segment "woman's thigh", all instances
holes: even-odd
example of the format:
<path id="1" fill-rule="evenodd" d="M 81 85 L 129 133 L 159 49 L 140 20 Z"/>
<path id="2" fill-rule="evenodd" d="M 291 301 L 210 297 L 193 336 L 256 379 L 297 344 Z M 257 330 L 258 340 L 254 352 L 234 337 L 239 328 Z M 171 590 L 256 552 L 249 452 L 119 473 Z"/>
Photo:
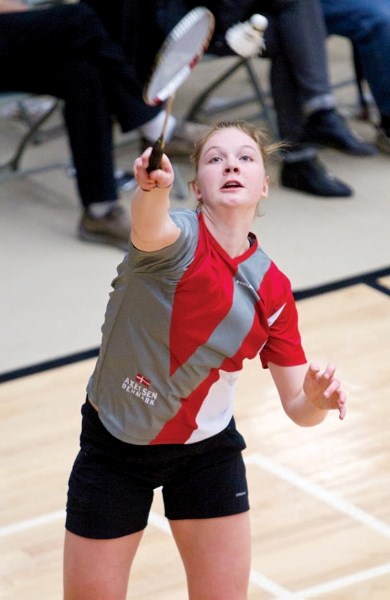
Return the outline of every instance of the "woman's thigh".
<path id="1" fill-rule="evenodd" d="M 108 540 L 85 538 L 66 531 L 64 549 L 64 600 L 125 600 L 131 566 L 142 536 L 142 531 L 130 535 Z"/>
<path id="2" fill-rule="evenodd" d="M 223 517 L 207 519 L 175 520 L 170 521 L 171 529 L 186 571 L 190 600 L 247 600 L 250 569 L 250 526 L 249 511 L 240 514 Z"/>

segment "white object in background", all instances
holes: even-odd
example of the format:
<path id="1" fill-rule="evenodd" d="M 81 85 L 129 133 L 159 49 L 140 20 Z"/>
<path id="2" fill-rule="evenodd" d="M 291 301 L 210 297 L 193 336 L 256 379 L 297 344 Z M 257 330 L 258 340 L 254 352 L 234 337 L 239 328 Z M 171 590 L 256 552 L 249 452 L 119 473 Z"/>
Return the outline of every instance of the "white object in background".
<path id="1" fill-rule="evenodd" d="M 225 35 L 226 42 L 235 53 L 244 58 L 249 58 L 257 56 L 265 49 L 264 33 L 268 26 L 268 22 L 267 18 L 260 14 L 254 14 L 249 20 L 242 23 L 238 23 L 228 29 Z"/>

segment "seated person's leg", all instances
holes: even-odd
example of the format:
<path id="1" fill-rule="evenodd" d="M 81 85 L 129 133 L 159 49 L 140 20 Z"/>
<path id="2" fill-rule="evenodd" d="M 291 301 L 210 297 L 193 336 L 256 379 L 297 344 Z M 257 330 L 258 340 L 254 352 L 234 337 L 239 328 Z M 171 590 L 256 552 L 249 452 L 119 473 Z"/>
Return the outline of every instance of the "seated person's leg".
<path id="1" fill-rule="evenodd" d="M 328 33 L 346 37 L 353 41 L 358 53 L 363 68 L 364 74 L 376 103 L 380 114 L 380 120 L 378 130 L 377 146 L 384 152 L 390 153 L 390 4 L 381 0 L 372 0 L 368 2 L 361 0 L 340 0 L 336 2 L 329 0 L 321 0 Z"/>
<path id="2" fill-rule="evenodd" d="M 304 144 L 300 142 L 304 120 L 302 109 L 299 99 L 299 91 L 296 87 L 295 82 L 287 63 L 279 56 L 272 61 L 271 70 L 271 87 L 281 139 L 289 142 L 282 155 L 283 161 L 280 176 L 280 181 L 283 186 L 308 193 L 316 196 L 329 197 L 349 197 L 352 193 L 352 189 L 328 171 L 324 165 L 320 162 L 313 147 L 308 144 Z"/>
<path id="3" fill-rule="evenodd" d="M 347 153 L 360 156 L 371 155 L 376 153 L 375 147 L 362 141 L 352 132 L 347 123 L 337 111 L 336 100 L 331 90 L 326 49 L 326 29 L 319 0 L 312 0 L 308 2 L 304 0 L 297 0 L 273 17 L 278 36 L 278 52 L 284 56 L 295 79 L 296 85 L 302 105 L 302 110 L 306 118 L 306 123 L 303 129 L 301 141 L 336 148 Z"/>
<path id="4" fill-rule="evenodd" d="M 51 95 L 65 100 L 65 118 L 77 179 L 77 186 L 83 211 L 79 234 L 84 238 L 117 245 L 126 249 L 129 237 L 129 222 L 117 204 L 118 197 L 114 175 L 111 122 L 111 112 L 122 107 L 125 102 L 127 125 L 136 127 L 154 117 L 159 110 L 147 107 L 142 100 L 139 86 L 127 69 L 123 69 L 122 55 L 111 43 L 93 12 L 87 7 L 79 5 L 69 5 L 44 10 L 0 15 L 0 63 L 2 70 L 0 89 L 4 91 L 20 91 Z M 120 94 L 121 89 L 127 91 L 124 100 Z M 110 72 L 109 81 L 104 77 Z"/>
<path id="5" fill-rule="evenodd" d="M 267 48 L 271 58 L 271 90 L 281 139 L 287 142 L 287 146 L 282 155 L 283 161 L 280 176 L 280 181 L 283 186 L 321 197 L 346 197 L 352 195 L 352 189 L 343 182 L 333 176 L 319 160 L 313 147 L 308 144 L 301 143 L 305 122 L 303 107 L 302 92 L 279 39 L 280 33 L 277 20 L 270 15 L 270 28 L 266 36 Z"/>

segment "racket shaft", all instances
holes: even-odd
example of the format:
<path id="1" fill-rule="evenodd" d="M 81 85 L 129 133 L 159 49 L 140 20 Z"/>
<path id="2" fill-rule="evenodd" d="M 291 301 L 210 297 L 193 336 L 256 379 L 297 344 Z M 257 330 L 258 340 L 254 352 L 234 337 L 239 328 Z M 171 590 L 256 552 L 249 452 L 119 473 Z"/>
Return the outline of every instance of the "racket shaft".
<path id="1" fill-rule="evenodd" d="M 165 144 L 163 136 L 160 136 L 153 146 L 152 152 L 149 159 L 149 164 L 147 168 L 147 172 L 149 173 L 155 170 L 160 168 L 161 164 L 162 157 L 164 152 L 164 144 Z"/>

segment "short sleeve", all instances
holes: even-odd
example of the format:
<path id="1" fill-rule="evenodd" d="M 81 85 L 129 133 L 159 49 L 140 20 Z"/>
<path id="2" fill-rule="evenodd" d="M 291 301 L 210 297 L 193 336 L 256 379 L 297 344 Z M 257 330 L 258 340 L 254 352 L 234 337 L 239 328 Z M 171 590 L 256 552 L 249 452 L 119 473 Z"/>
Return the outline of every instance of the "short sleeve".
<path id="1" fill-rule="evenodd" d="M 265 302 L 267 310 L 267 318 L 269 330 L 269 335 L 267 340 L 260 353 L 260 357 L 263 367 L 267 369 L 268 361 L 280 366 L 293 366 L 306 363 L 306 357 L 302 346 L 300 333 L 298 323 L 298 314 L 290 283 L 287 277 L 272 265 L 268 275 L 268 282 L 265 283 L 265 293 L 269 299 Z"/>

